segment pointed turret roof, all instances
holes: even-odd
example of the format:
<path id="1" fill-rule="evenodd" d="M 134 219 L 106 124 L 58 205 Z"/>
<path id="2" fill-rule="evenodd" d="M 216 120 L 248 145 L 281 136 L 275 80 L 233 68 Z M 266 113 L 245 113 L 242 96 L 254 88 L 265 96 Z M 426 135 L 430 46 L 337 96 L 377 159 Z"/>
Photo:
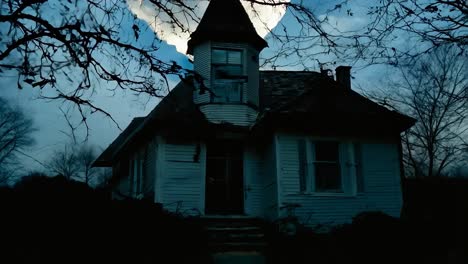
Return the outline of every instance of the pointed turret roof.
<path id="1" fill-rule="evenodd" d="M 224 42 L 246 42 L 253 45 L 260 50 L 268 46 L 266 41 L 258 35 L 245 10 L 239 0 L 211 0 L 196 30 L 191 34 L 191 38 L 188 42 L 187 54 L 193 54 L 193 47 L 201 42 L 209 40 Z"/>

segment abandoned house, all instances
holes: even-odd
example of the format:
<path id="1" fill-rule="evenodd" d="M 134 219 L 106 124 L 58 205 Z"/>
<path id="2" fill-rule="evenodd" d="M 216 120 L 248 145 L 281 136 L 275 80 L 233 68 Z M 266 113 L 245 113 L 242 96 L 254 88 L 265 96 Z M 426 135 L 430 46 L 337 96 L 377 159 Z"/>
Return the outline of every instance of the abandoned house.
<path id="1" fill-rule="evenodd" d="M 259 54 L 268 44 L 259 36 L 239 0 L 220 1 L 212 0 L 200 23 L 188 42 L 188 54 L 193 55 L 194 72 L 203 79 L 201 83 L 195 78 L 187 78 L 179 82 L 148 116 L 135 118 L 95 161 L 94 166 L 113 167 L 112 184 L 115 197 L 124 196 L 150 199 L 169 210 L 204 216 L 241 216 L 277 219 L 292 213 L 304 222 L 340 224 L 351 220 L 353 216 L 363 211 L 380 211 L 393 216 L 399 216 L 402 205 L 401 179 L 402 165 L 400 134 L 414 124 L 414 119 L 381 106 L 353 91 L 351 87 L 350 67 L 342 66 L 336 68 L 335 75 L 309 71 L 259 71 Z"/>

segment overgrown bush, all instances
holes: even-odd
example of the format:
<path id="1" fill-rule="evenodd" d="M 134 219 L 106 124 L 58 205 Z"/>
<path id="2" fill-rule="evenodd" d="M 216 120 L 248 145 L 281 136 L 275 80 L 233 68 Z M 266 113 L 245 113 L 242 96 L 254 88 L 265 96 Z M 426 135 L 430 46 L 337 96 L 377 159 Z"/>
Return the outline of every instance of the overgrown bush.
<path id="1" fill-rule="evenodd" d="M 426 178 L 406 180 L 403 185 L 404 199 L 404 206 L 401 218 L 395 218 L 380 212 L 365 212 L 354 217 L 351 223 L 336 227 L 328 233 L 321 233 L 307 227 L 297 228 L 298 232 L 294 237 L 278 233 L 276 229 L 271 228 L 269 234 L 270 246 L 268 255 L 271 263 L 418 263 L 468 263 L 468 179 L 438 178 Z"/>
<path id="2" fill-rule="evenodd" d="M 0 206 L 2 229 L 0 253 L 0 263 L 197 263 L 208 263 L 207 240 L 203 230 L 197 219 L 184 219 L 164 211 L 157 204 L 137 200 L 115 201 L 110 199 L 108 193 L 90 188 L 83 183 L 68 181 L 61 177 L 30 177 L 24 179 L 13 188 L 0 189 Z"/>
<path id="3" fill-rule="evenodd" d="M 450 258 L 450 243 L 455 242 L 447 240 L 448 236 L 443 231 L 446 226 L 441 226 L 436 223 L 422 222 L 418 223 L 404 219 L 395 218 L 379 212 L 365 212 L 354 217 L 352 223 L 339 226 L 327 233 L 316 232 L 312 229 L 304 227 L 300 228 L 297 234 L 293 236 L 278 233 L 273 229 L 269 235 L 270 241 L 270 247 L 268 253 L 268 259 L 272 263 L 353 263 L 446 263 Z M 452 263 L 463 263 L 464 256 L 458 254 Z"/>

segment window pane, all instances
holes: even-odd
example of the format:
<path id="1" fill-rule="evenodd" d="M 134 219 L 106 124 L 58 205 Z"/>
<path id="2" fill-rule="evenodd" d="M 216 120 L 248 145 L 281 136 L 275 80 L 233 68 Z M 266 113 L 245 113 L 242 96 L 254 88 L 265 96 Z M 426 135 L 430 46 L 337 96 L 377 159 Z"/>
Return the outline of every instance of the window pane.
<path id="1" fill-rule="evenodd" d="M 213 97 L 213 101 L 218 102 L 222 102 L 226 101 L 226 88 L 225 84 L 221 82 L 218 82 L 214 84 L 213 89 L 214 94 Z"/>
<path id="2" fill-rule="evenodd" d="M 315 145 L 315 160 L 318 161 L 338 161 L 339 159 L 339 153 L 338 142 L 328 141 L 324 141 L 320 142 L 316 142 Z"/>
<path id="3" fill-rule="evenodd" d="M 315 163 L 315 180 L 316 190 L 318 191 L 341 192 L 341 183 L 340 168 L 338 163 Z"/>
<path id="4" fill-rule="evenodd" d="M 228 51 L 228 59 L 227 63 L 230 64 L 241 64 L 241 51 L 235 51 L 232 50 Z"/>
<path id="5" fill-rule="evenodd" d="M 242 69 L 240 65 L 214 65 L 213 68 L 214 74 L 214 78 L 217 79 L 232 79 L 237 77 L 241 75 L 242 71 Z"/>
<path id="6" fill-rule="evenodd" d="M 213 49 L 212 52 L 212 63 L 222 64 L 226 64 L 227 63 L 226 56 L 227 58 L 226 50 L 217 49 Z"/>
<path id="7" fill-rule="evenodd" d="M 227 96 L 226 100 L 229 102 L 240 102 L 241 100 L 241 84 L 236 82 L 232 82 L 230 83 L 226 83 L 226 90 Z"/>

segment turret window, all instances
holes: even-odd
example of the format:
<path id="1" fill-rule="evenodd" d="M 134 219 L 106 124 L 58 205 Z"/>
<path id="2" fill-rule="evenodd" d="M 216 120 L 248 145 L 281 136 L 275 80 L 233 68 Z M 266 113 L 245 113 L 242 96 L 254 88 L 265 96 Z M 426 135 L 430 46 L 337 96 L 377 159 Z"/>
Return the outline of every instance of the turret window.
<path id="1" fill-rule="evenodd" d="M 243 76 L 242 50 L 220 49 L 212 49 L 212 88 L 213 92 L 212 97 L 212 101 L 217 102 L 242 102 L 242 85 L 245 81 L 245 76 Z"/>

